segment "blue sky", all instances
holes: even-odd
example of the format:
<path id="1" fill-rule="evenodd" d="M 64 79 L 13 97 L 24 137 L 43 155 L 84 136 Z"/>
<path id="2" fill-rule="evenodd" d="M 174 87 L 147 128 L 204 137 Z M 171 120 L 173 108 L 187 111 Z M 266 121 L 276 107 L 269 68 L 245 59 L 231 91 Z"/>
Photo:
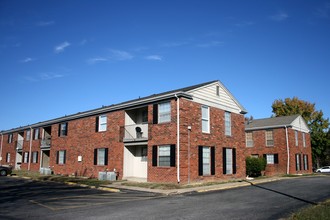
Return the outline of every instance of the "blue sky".
<path id="1" fill-rule="evenodd" d="M 329 89 L 330 75 L 330 1 L 316 0 L 233 1 L 181 0 L 148 1 L 142 0 L 70 1 L 0 0 L 0 91 L 1 95 L 0 116 L 0 130 L 5 130 L 96 108 L 170 90 L 218 79 L 227 87 L 254 118 L 270 117 L 272 113 L 271 106 L 274 100 L 294 97 L 317 104 L 315 109 L 324 111 L 325 117 L 330 117 Z"/>

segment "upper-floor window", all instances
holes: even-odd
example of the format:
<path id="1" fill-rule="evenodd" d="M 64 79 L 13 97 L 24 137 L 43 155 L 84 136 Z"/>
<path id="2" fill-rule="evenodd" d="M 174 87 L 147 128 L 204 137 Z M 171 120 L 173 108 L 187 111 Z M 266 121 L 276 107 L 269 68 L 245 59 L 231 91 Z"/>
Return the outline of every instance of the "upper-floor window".
<path id="1" fill-rule="evenodd" d="M 267 130 L 266 133 L 266 146 L 273 146 L 274 144 L 273 134 L 273 130 Z"/>
<path id="2" fill-rule="evenodd" d="M 11 133 L 9 134 L 8 135 L 8 143 L 12 143 L 13 141 L 13 134 Z"/>
<path id="3" fill-rule="evenodd" d="M 253 132 L 246 132 L 246 147 L 253 147 Z"/>
<path id="4" fill-rule="evenodd" d="M 107 129 L 107 115 L 101 115 L 97 117 L 97 131 L 99 132 L 108 130 Z"/>
<path id="5" fill-rule="evenodd" d="M 302 133 L 303 143 L 303 147 L 306 147 L 306 140 L 305 133 Z"/>
<path id="6" fill-rule="evenodd" d="M 299 142 L 298 141 L 298 132 L 299 131 L 295 130 L 295 146 L 298 146 Z"/>
<path id="7" fill-rule="evenodd" d="M 231 136 L 231 113 L 229 112 L 225 112 L 225 135 L 230 136 Z"/>
<path id="8" fill-rule="evenodd" d="M 171 120 L 171 103 L 169 102 L 164 102 L 166 103 L 162 103 L 158 104 L 158 123 L 163 123 L 172 121 Z"/>
<path id="9" fill-rule="evenodd" d="M 209 107 L 207 106 L 202 106 L 202 132 L 206 133 L 210 133 L 210 120 Z"/>
<path id="10" fill-rule="evenodd" d="M 31 130 L 26 130 L 26 140 L 29 141 L 31 137 Z"/>
<path id="11" fill-rule="evenodd" d="M 68 128 L 68 123 L 66 122 L 67 123 L 63 123 L 59 124 L 59 131 L 58 136 L 67 136 Z"/>
<path id="12" fill-rule="evenodd" d="M 35 128 L 34 130 L 33 128 L 33 134 L 34 132 L 33 136 L 33 140 L 38 140 L 39 139 L 40 131 L 39 133 L 39 128 Z"/>

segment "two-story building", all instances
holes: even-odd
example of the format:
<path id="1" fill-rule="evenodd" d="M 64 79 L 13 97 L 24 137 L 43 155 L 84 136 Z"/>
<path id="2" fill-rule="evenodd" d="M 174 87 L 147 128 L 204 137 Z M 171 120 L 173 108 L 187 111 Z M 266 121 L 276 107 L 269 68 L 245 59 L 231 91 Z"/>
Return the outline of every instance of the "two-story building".
<path id="1" fill-rule="evenodd" d="M 116 171 L 119 179 L 128 179 L 132 178 L 152 182 L 188 182 L 205 181 L 221 179 L 245 178 L 245 146 L 244 115 L 246 111 L 220 81 L 212 81 L 158 94 L 96 109 L 29 125 L 1 132 L 1 145 L 0 154 L 1 164 L 11 164 L 17 169 L 36 171 L 47 174 L 49 173 L 93 177 L 97 178 L 102 171 Z"/>
<path id="2" fill-rule="evenodd" d="M 246 126 L 245 130 L 246 138 L 246 148 L 245 150 L 246 156 L 260 157 L 264 157 L 267 163 L 266 168 L 266 175 L 297 174 L 312 173 L 312 167 L 311 144 L 309 129 L 304 119 L 299 115 L 291 115 L 293 116 L 276 117 L 263 119 L 249 120 L 246 121 Z"/>

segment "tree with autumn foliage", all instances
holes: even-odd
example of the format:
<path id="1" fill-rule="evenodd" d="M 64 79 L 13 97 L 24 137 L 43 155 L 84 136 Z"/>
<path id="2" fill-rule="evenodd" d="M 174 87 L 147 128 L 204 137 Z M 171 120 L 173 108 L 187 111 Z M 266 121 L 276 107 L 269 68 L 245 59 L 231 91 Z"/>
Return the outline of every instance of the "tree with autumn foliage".
<path id="1" fill-rule="evenodd" d="M 329 118 L 324 118 L 323 112 L 315 110 L 315 103 L 312 103 L 298 99 L 297 97 L 287 98 L 284 100 L 279 99 L 274 101 L 272 105 L 273 112 L 275 117 L 292 115 L 299 114 L 304 118 L 308 125 L 310 129 L 311 133 L 311 141 L 313 161 L 316 166 L 320 168 L 320 165 L 330 165 L 330 156 L 328 155 L 330 151 L 330 137 L 329 122 Z"/>

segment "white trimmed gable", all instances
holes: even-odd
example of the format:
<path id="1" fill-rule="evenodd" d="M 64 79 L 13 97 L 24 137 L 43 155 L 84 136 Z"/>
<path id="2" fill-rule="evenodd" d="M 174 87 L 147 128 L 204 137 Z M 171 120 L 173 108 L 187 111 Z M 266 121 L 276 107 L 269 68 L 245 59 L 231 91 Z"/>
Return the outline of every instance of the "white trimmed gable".
<path id="1" fill-rule="evenodd" d="M 291 124 L 293 129 L 299 131 L 307 133 L 309 133 L 309 129 L 305 121 L 302 117 L 302 116 L 299 115 Z"/>
<path id="2" fill-rule="evenodd" d="M 235 113 L 246 113 L 246 111 L 233 96 L 225 87 L 220 81 L 217 81 L 210 84 L 188 91 L 186 92 L 191 95 L 192 95 L 193 99 L 193 101 L 209 106 L 218 108 L 227 111 Z"/>

